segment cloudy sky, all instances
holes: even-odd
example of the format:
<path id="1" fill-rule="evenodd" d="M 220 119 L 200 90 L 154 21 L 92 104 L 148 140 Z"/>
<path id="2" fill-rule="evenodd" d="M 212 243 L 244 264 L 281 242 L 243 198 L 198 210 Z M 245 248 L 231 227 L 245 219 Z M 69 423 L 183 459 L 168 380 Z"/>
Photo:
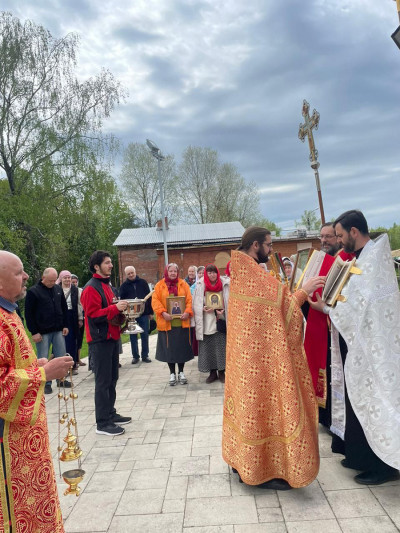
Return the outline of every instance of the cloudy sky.
<path id="1" fill-rule="evenodd" d="M 46 27 L 56 38 L 71 32 L 80 33 L 79 72 L 82 76 L 95 75 L 102 67 L 109 68 L 128 90 L 129 96 L 105 126 L 125 143 L 154 140 L 165 154 L 174 154 L 178 163 L 185 146 L 208 146 L 218 151 L 222 162 L 233 162 L 245 178 L 256 182 L 260 187 L 262 214 L 286 229 L 292 229 L 304 211 L 318 208 L 314 176 L 308 162 L 308 144 L 299 142 L 298 135 L 303 98 L 322 115 L 315 140 L 319 155 L 321 184 L 326 218 L 331 219 L 347 209 L 356 208 L 363 210 L 371 227 L 400 223 L 400 51 L 389 36 L 399 24 L 395 2 L 391 0 L 162 0 L 18 0 L 2 0 L 1 7 L 22 19 L 30 19 Z"/>

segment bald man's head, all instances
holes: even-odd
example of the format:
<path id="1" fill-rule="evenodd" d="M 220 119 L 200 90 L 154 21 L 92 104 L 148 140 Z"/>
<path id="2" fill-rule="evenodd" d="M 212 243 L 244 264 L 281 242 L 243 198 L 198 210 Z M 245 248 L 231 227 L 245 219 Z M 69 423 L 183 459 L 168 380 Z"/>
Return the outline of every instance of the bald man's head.
<path id="1" fill-rule="evenodd" d="M 26 283 L 29 277 L 24 271 L 22 263 L 18 256 L 6 251 L 0 251 L 0 296 L 13 303 L 23 298 L 26 293 Z"/>
<path id="2" fill-rule="evenodd" d="M 134 267 L 132 266 L 128 266 L 124 268 L 125 272 L 126 278 L 132 281 L 136 278 L 136 271 Z"/>
<path id="3" fill-rule="evenodd" d="M 53 268 L 49 267 L 44 270 L 42 277 L 42 283 L 48 288 L 50 288 L 54 287 L 58 277 L 57 271 Z"/>

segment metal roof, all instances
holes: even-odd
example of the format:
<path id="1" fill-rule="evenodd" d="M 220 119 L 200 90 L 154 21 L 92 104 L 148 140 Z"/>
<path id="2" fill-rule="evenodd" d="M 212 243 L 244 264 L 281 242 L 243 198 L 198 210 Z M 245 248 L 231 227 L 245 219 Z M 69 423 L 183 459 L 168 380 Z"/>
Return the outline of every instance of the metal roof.
<path id="1" fill-rule="evenodd" d="M 196 224 L 177 226 L 170 226 L 166 232 L 167 236 L 167 244 L 171 245 L 222 242 L 231 241 L 236 242 L 240 240 L 245 229 L 239 221 L 235 222 L 212 223 L 206 224 Z M 114 243 L 115 246 L 132 246 L 153 244 L 158 245 L 163 243 L 163 232 L 155 227 L 145 228 L 123 229 Z"/>

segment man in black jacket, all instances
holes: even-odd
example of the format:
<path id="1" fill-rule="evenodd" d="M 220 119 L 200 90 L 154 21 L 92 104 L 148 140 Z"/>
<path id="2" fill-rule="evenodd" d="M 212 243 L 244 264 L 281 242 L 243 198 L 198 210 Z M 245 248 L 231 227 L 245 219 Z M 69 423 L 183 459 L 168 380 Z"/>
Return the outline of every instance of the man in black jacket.
<path id="1" fill-rule="evenodd" d="M 150 291 L 148 283 L 137 275 L 134 266 L 127 266 L 125 269 L 126 281 L 121 285 L 119 293 L 121 299 L 143 299 Z M 151 359 L 148 357 L 149 353 L 149 319 L 152 318 L 153 313 L 151 305 L 151 299 L 149 298 L 145 305 L 145 309 L 142 315 L 135 320 L 144 331 L 140 334 L 142 350 L 141 356 L 143 362 L 150 363 Z M 131 334 L 130 336 L 132 355 L 133 357 L 132 364 L 138 363 L 139 359 L 138 339 L 136 334 Z"/>
<path id="2" fill-rule="evenodd" d="M 46 268 L 43 273 L 42 280 L 32 287 L 27 293 L 25 305 L 25 317 L 27 326 L 32 335 L 32 339 L 36 344 L 38 358 L 48 358 L 50 345 L 52 348 L 52 354 L 56 357 L 60 357 L 66 355 L 65 337 L 68 333 L 68 309 L 62 288 L 55 283 L 58 277 L 57 272 L 54 268 Z M 48 394 L 52 393 L 52 381 L 47 381 L 45 388 L 45 393 Z M 71 386 L 69 382 L 63 381 L 66 388 Z"/>

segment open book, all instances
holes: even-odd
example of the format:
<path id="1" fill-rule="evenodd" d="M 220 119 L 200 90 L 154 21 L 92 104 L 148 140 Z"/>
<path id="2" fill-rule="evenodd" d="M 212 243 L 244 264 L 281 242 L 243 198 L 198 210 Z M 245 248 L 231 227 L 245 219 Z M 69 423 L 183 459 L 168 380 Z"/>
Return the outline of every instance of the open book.
<path id="1" fill-rule="evenodd" d="M 326 252 L 309 249 L 305 249 L 298 253 L 296 264 L 296 271 L 298 267 L 302 268 L 303 272 L 295 288 L 295 290 L 301 289 L 303 284 L 309 279 L 313 277 L 318 276 L 323 262 L 326 254 Z M 300 267 L 301 255 L 303 253 L 307 261 L 305 265 L 304 264 Z"/>
<path id="2" fill-rule="evenodd" d="M 345 261 L 339 256 L 337 256 L 327 275 L 322 297 L 326 304 L 330 306 L 334 306 L 337 300 L 345 301 L 345 298 L 340 294 L 343 287 L 351 274 L 361 274 L 361 270 L 354 266 L 356 259 L 349 261 Z M 296 286 L 296 290 L 301 289 L 302 285 L 309 279 L 319 275 L 326 253 L 322 251 L 318 251 L 314 250 L 305 267 L 302 275 Z"/>
<path id="3" fill-rule="evenodd" d="M 339 256 L 337 256 L 328 273 L 322 295 L 322 300 L 324 300 L 327 305 L 334 306 L 337 300 L 342 301 L 346 301 L 346 298 L 340 294 L 343 287 L 351 274 L 361 274 L 361 270 L 354 266 L 356 259 L 354 258 L 350 261 L 345 261 Z"/>

